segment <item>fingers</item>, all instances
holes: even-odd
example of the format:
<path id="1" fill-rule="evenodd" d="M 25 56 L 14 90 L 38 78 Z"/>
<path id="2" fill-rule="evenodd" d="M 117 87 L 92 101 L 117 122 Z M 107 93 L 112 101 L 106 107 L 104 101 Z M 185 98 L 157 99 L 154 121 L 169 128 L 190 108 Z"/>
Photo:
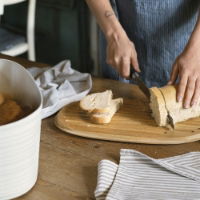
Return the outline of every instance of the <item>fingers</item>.
<path id="1" fill-rule="evenodd" d="M 141 72 L 139 66 L 138 60 L 137 57 L 137 53 L 135 49 L 134 44 L 132 44 L 133 46 L 133 52 L 131 58 L 131 63 L 132 67 L 136 70 L 134 71 Z"/>
<path id="2" fill-rule="evenodd" d="M 114 51 L 109 48 L 111 48 L 108 44 L 106 55 L 107 61 L 106 59 L 107 64 L 108 64 L 118 71 L 120 74 L 120 70 L 121 60 L 119 56 L 116 56 Z"/>
<path id="3" fill-rule="evenodd" d="M 130 73 L 130 66 L 132 65 L 135 70 L 135 71 L 140 72 L 139 66 L 137 58 L 137 53 L 135 49 L 134 44 L 127 38 L 121 38 L 121 40 L 118 38 L 113 37 L 112 40 L 108 41 L 107 50 L 106 55 L 107 53 L 107 63 L 113 67 L 118 71 L 121 76 L 126 78 L 129 77 Z"/>
<path id="4" fill-rule="evenodd" d="M 172 70 L 169 82 L 167 84 L 169 85 L 174 84 L 177 79 L 178 75 L 178 65 L 176 64 L 174 64 Z"/>
<path id="5" fill-rule="evenodd" d="M 137 56 L 135 57 L 136 56 L 133 57 L 132 55 L 131 59 L 131 63 L 132 67 L 136 70 L 134 71 L 141 72 L 141 70 L 140 70 L 138 61 Z"/>
<path id="6" fill-rule="evenodd" d="M 126 57 L 125 57 L 121 59 L 120 74 L 121 76 L 126 78 L 129 77 L 130 73 L 130 58 Z"/>
<path id="7" fill-rule="evenodd" d="M 191 106 L 196 105 L 197 105 L 198 101 L 199 103 L 200 95 L 200 79 L 197 79 L 195 83 L 195 91 L 193 97 L 192 96 Z"/>
<path id="8" fill-rule="evenodd" d="M 120 76 L 124 77 L 125 78 L 129 77 L 130 73 L 130 66 L 132 65 L 137 72 L 141 72 L 140 71 L 137 59 L 130 57 L 132 58 L 128 57 L 122 57 L 120 58 L 116 56 L 114 58 L 112 54 L 110 51 L 107 51 L 107 63 L 112 66 L 119 72 Z"/>
<path id="9" fill-rule="evenodd" d="M 183 103 L 184 108 L 189 108 L 191 105 L 191 100 L 194 94 L 195 88 L 195 81 L 197 81 L 191 78 L 188 78 L 186 90 L 185 90 L 184 105 Z"/>
<path id="10" fill-rule="evenodd" d="M 139 64 L 138 63 L 137 56 L 132 57 L 134 56 L 130 57 L 132 58 L 127 57 L 123 57 L 121 60 L 120 73 L 121 76 L 126 78 L 130 76 L 130 68 L 131 66 L 136 70 L 134 71 L 140 72 Z"/>
<path id="11" fill-rule="evenodd" d="M 107 64 L 108 64 L 114 67 L 113 56 L 113 54 L 114 52 L 110 50 L 110 45 L 108 44 L 106 51 L 106 60 Z"/>
<path id="12" fill-rule="evenodd" d="M 187 84 L 188 79 L 188 75 L 184 73 L 183 73 L 181 77 L 180 75 L 180 80 L 178 85 L 177 96 L 177 101 L 180 102 L 182 101 L 184 96 Z"/>

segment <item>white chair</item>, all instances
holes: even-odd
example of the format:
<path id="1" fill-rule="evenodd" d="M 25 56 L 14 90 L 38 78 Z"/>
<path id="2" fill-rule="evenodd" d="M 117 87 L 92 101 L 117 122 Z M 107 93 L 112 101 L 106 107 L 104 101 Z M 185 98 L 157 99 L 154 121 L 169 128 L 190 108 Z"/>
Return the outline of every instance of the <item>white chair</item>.
<path id="1" fill-rule="evenodd" d="M 26 52 L 28 52 L 28 59 L 34 61 L 35 61 L 35 40 L 34 36 L 35 26 L 35 16 L 36 4 L 36 0 L 28 0 L 28 5 L 27 24 L 27 28 L 26 39 L 25 39 L 17 44 L 12 46 L 12 45 L 8 44 L 7 48 L 2 50 L 1 51 L 2 54 L 13 56 L 17 56 Z M 6 6 L 14 4 L 19 3 L 26 1 L 27 0 L 0 0 L 2 9 L 0 7 L 0 10 L 4 10 L 3 8 Z M 10 32 L 11 38 L 15 36 L 13 34 L 11 31 L 7 32 L 8 34 L 4 34 L 8 36 Z M 2 30 L 4 31 L 8 31 L 8 30 Z M 11 42 L 12 44 L 12 41 L 8 41 Z M 0 45 L 1 47 L 1 43 Z"/>

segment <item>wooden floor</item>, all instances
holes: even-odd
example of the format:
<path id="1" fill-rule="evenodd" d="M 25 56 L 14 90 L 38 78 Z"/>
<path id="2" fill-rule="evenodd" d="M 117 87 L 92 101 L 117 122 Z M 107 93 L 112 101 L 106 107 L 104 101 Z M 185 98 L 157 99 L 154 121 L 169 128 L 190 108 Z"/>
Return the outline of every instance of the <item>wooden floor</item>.
<path id="1" fill-rule="evenodd" d="M 154 145 L 134 144 L 130 144 L 115 142 L 110 142 L 91 139 L 87 139 L 70 135 L 70 134 L 65 133 L 55 127 L 54 122 L 54 116 L 47 119 L 43 120 L 42 124 L 41 141 L 39 174 L 38 181 L 32 190 L 16 200 L 90 200 L 94 199 L 93 193 L 96 186 L 97 166 L 99 161 L 103 159 L 107 159 L 118 162 L 119 158 L 119 152 L 121 148 L 127 148 L 134 149 L 156 158 L 160 158 L 177 155 L 193 151 L 200 151 L 200 142 L 176 145 Z M 98 86 L 104 88 L 109 86 L 118 88 L 118 82 L 112 81 L 103 81 L 99 79 L 94 79 L 94 87 Z M 26 66 L 31 66 L 34 64 L 17 58 L 17 61 Z M 35 66 L 43 66 L 40 64 L 35 64 Z M 124 90 L 125 94 L 127 92 L 125 88 Z"/>

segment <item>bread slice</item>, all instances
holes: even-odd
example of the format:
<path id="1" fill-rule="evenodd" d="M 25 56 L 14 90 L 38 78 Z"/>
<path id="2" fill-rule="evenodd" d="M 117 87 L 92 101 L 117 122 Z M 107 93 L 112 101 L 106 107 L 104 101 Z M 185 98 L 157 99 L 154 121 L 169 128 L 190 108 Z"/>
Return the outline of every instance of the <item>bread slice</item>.
<path id="1" fill-rule="evenodd" d="M 112 97 L 113 95 L 111 90 L 106 90 L 105 92 L 97 93 L 95 93 L 88 95 L 81 100 L 80 102 L 80 106 L 83 110 L 88 112 L 92 121 L 95 123 L 100 124 L 105 124 L 110 122 L 113 116 L 117 111 L 123 103 L 123 99 L 122 98 L 112 99 Z"/>
<path id="2" fill-rule="evenodd" d="M 152 115 L 156 122 L 158 126 L 166 126 L 167 124 L 167 112 L 165 104 L 165 101 L 163 96 L 159 88 L 153 87 L 154 88 L 150 88 L 151 97 L 150 98 L 150 107 L 152 111 Z"/>
<path id="3" fill-rule="evenodd" d="M 91 116 L 91 120 L 95 123 L 99 124 L 103 124 L 110 123 L 111 120 L 114 115 L 119 109 L 120 107 L 123 103 L 123 99 L 122 98 L 119 98 L 111 100 L 111 105 L 110 103 L 109 109 L 108 111 L 103 113 L 104 112 L 97 113 L 99 112 L 93 113 L 95 112 L 92 112 L 90 118 Z"/>
<path id="4" fill-rule="evenodd" d="M 199 117 L 200 115 L 200 103 L 187 109 L 183 108 L 182 103 L 183 102 L 177 102 L 176 99 L 176 87 L 172 85 L 168 85 L 170 86 L 167 86 L 160 88 L 160 90 L 164 97 L 166 103 L 166 107 L 169 112 L 169 113 L 173 120 L 174 124 L 178 122 L 184 121 L 191 118 Z"/>
<path id="5" fill-rule="evenodd" d="M 88 95 L 85 97 L 80 101 L 80 105 L 81 109 L 82 109 L 88 112 L 96 112 L 101 113 L 108 112 L 110 108 L 109 108 L 111 104 L 112 98 L 113 95 L 111 90 L 106 90 L 105 92 L 97 93 L 95 93 Z"/>

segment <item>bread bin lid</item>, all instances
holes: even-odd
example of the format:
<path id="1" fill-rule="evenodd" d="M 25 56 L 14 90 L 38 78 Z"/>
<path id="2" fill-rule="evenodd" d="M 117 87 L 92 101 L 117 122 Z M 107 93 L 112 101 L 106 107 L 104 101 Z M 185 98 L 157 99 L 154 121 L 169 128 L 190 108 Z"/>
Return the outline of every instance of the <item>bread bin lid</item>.
<path id="1" fill-rule="evenodd" d="M 23 106 L 27 106 L 32 107 L 34 111 L 38 110 L 42 105 L 42 97 L 38 87 L 37 86 L 34 80 L 27 70 L 19 64 L 15 62 L 8 60 L 4 59 L 0 59 L 0 93 L 5 93 L 12 96 L 16 101 L 20 102 Z M 17 121 L 6 125 L 0 126 L 0 128 L 17 122 L 21 120 Z"/>

